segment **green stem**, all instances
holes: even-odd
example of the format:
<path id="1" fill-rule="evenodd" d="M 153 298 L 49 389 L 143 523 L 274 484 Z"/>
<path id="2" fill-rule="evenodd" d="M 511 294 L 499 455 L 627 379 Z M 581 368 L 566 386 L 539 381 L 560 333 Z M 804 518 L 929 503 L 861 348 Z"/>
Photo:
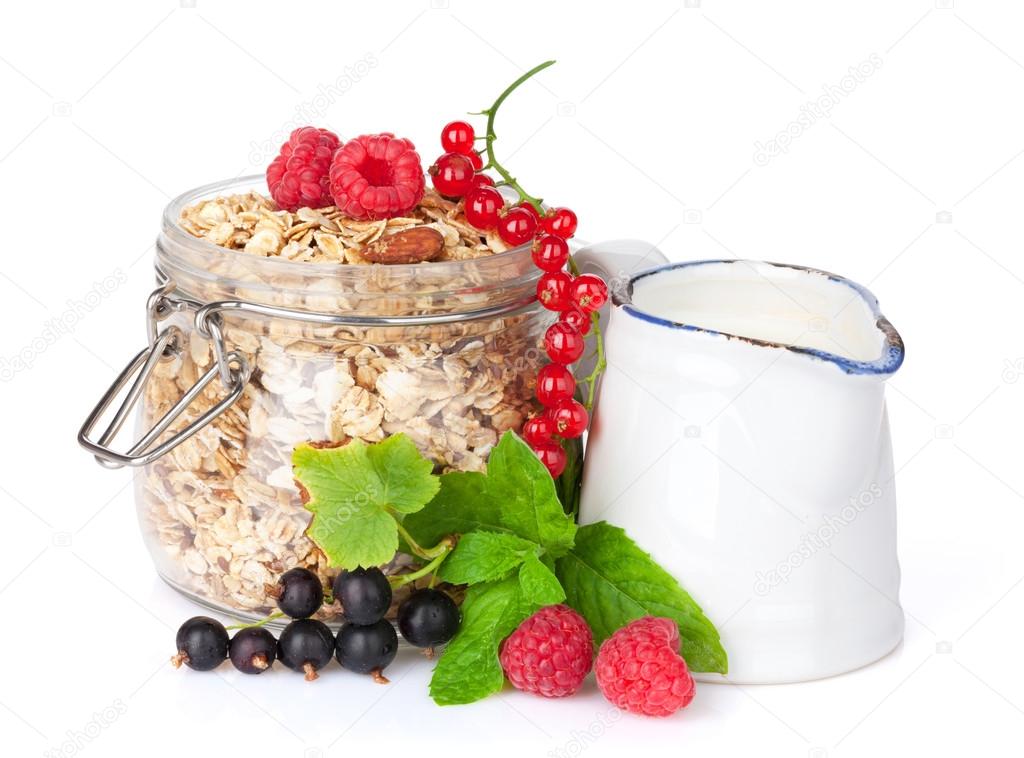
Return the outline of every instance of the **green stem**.
<path id="1" fill-rule="evenodd" d="M 429 574 L 433 574 L 441 564 L 447 557 L 452 548 L 446 544 L 444 551 L 429 562 L 416 571 L 406 574 L 389 577 L 389 581 L 391 585 L 392 589 L 397 589 L 418 579 Z"/>
<path id="2" fill-rule="evenodd" d="M 261 627 L 274 620 L 284 617 L 286 615 L 281 612 L 276 612 L 271 614 L 259 621 L 251 623 L 243 623 L 224 627 L 227 630 L 234 630 L 252 627 Z"/>
<path id="3" fill-rule="evenodd" d="M 593 409 L 595 398 L 596 387 L 599 378 L 607 366 L 603 343 L 603 337 L 600 329 L 599 318 L 599 314 L 595 312 L 591 314 L 593 327 L 592 330 L 595 336 L 595 343 L 597 358 L 594 368 L 588 377 L 584 380 L 587 385 L 587 399 L 584 405 L 589 413 Z"/>
<path id="4" fill-rule="evenodd" d="M 420 558 L 428 561 L 445 554 L 454 546 L 454 541 L 452 537 L 448 536 L 442 539 L 438 544 L 431 548 L 424 548 L 418 544 L 412 536 L 405 528 L 399 519 L 393 515 L 399 533 L 416 556 Z"/>
<path id="5" fill-rule="evenodd" d="M 490 107 L 482 112 L 487 115 L 487 121 L 485 137 L 486 143 L 487 167 L 493 168 L 502 178 L 505 184 L 515 189 L 522 200 L 530 203 L 539 214 L 543 215 L 542 200 L 529 195 L 518 183 L 516 179 L 497 161 L 492 147 L 497 135 L 494 130 L 494 122 L 498 109 L 507 97 L 522 84 L 536 74 L 554 64 L 554 59 L 543 63 L 526 72 L 506 88 L 498 97 Z"/>
<path id="6" fill-rule="evenodd" d="M 595 347 L 597 359 L 593 371 L 582 380 L 587 386 L 586 399 L 584 403 L 588 413 L 592 411 L 594 403 L 596 388 L 598 379 L 607 366 L 603 342 L 603 337 L 600 327 L 600 317 L 598 312 L 591 313 L 592 329 L 595 340 Z M 580 272 L 575 260 L 570 256 L 568 263 L 572 276 L 578 276 Z"/>

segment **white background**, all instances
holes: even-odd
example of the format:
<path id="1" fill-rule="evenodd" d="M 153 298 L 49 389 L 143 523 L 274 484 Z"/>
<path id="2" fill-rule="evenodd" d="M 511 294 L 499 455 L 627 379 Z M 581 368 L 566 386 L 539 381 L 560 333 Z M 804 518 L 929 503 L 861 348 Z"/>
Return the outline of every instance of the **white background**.
<path id="1" fill-rule="evenodd" d="M 344 2 L 141 2 L 5 3 L 0 15 L 0 135 L 2 428 L 0 594 L 3 610 L 0 687 L 0 750 L 6 755 L 273 754 L 298 757 L 343 756 L 358 743 L 373 742 L 376 753 L 461 754 L 482 744 L 494 752 L 523 743 L 530 755 L 595 755 L 656 744 L 687 755 L 987 754 L 1018 742 L 1024 726 L 1022 491 L 1020 420 L 1024 397 L 1024 264 L 1021 260 L 1020 204 L 1024 189 L 1024 36 L 1019 5 L 978 0 L 749 3 L 515 3 Z M 692 707 L 667 721 L 614 714 L 591 680 L 578 697 L 552 703 L 510 690 L 473 706 L 439 709 L 426 696 L 430 665 L 411 652 L 400 655 L 387 688 L 335 669 L 311 686 L 282 669 L 254 679 L 226 667 L 206 676 L 168 666 L 175 628 L 196 609 L 159 582 L 138 537 L 129 473 L 104 471 L 74 445 L 76 427 L 125 360 L 143 345 L 144 297 L 152 286 L 151 257 L 161 209 L 172 195 L 210 181 L 264 169 L 260 145 L 291 126 L 297 109 L 331 84 L 343 88 L 318 119 L 345 137 L 386 130 L 414 139 L 427 162 L 437 154 L 440 125 L 486 104 L 521 71 L 552 56 L 560 62 L 508 102 L 499 120 L 499 151 L 531 191 L 578 210 L 585 239 L 633 236 L 656 242 L 671 258 L 748 257 L 806 264 L 842 273 L 870 286 L 909 347 L 905 366 L 888 385 L 898 476 L 906 640 L 890 657 L 864 670 L 816 683 L 775 687 L 702 686 Z M 755 142 L 767 142 L 799 117 L 802 107 L 874 54 L 882 64 L 765 166 L 754 163 Z M 72 310 L 82 315 L 72 330 L 41 344 L 48 323 Z M 96 302 L 90 294 L 106 276 L 124 280 Z M 7 370 L 18 354 L 32 362 L 26 370 Z"/>

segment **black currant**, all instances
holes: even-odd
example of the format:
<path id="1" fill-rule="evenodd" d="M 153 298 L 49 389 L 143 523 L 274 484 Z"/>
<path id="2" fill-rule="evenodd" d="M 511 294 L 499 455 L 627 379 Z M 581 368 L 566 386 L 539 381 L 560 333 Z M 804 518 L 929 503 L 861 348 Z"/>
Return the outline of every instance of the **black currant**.
<path id="1" fill-rule="evenodd" d="M 227 632 L 221 623 L 209 617 L 199 616 L 187 620 L 179 629 L 176 636 L 177 654 L 170 659 L 176 668 L 183 663 L 194 670 L 207 671 L 215 668 L 227 658 L 229 640 Z"/>
<path id="2" fill-rule="evenodd" d="M 349 622 L 362 625 L 370 625 L 382 619 L 389 609 L 392 598 L 392 590 L 386 576 L 376 567 L 366 569 L 359 567 L 351 571 L 342 572 L 335 580 L 333 586 L 334 598 L 341 603 L 343 615 Z"/>
<path id="3" fill-rule="evenodd" d="M 329 628 L 322 622 L 311 619 L 299 619 L 292 622 L 282 631 L 278 644 L 278 657 L 284 665 L 295 671 L 305 673 L 307 681 L 312 681 L 319 677 L 316 672 L 330 662 L 335 642 L 334 637 Z"/>
<path id="4" fill-rule="evenodd" d="M 460 614 L 458 608 L 447 594 L 439 590 L 427 588 L 418 590 L 409 596 L 398 608 L 398 623 L 402 636 L 413 645 L 422 648 L 430 648 L 448 642 L 458 630 L 460 623 Z"/>
<path id="5" fill-rule="evenodd" d="M 280 576 L 276 590 L 276 597 L 278 606 L 282 612 L 291 617 L 297 619 L 306 618 L 312 615 L 321 607 L 323 600 L 323 587 L 321 582 L 315 574 L 305 568 L 293 568 Z"/>
<path id="6" fill-rule="evenodd" d="M 392 624 L 385 620 L 380 620 L 371 625 L 344 624 L 338 634 L 336 645 L 336 656 L 339 663 L 345 668 L 354 672 L 364 674 L 373 673 L 376 680 L 387 682 L 379 673 L 390 664 L 396 655 L 398 642 L 396 633 Z"/>
<path id="7" fill-rule="evenodd" d="M 277 646 L 277 641 L 269 631 L 262 627 L 247 627 L 238 631 L 231 640 L 229 646 L 229 657 L 236 669 L 247 674 L 259 674 L 269 669 L 276 658 Z"/>

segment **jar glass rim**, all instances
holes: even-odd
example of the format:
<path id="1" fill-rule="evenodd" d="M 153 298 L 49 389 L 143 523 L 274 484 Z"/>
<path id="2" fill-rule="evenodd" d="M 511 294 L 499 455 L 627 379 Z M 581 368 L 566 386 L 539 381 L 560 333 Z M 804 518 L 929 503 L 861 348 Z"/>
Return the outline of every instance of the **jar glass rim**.
<path id="1" fill-rule="evenodd" d="M 330 279 L 360 279 L 365 276 L 365 266 L 348 264 L 295 261 L 283 258 L 257 256 L 243 251 L 223 247 L 189 233 L 179 224 L 183 209 L 200 201 L 227 194 L 238 194 L 265 189 L 265 176 L 257 174 L 202 185 L 179 195 L 168 203 L 163 212 L 162 221 L 162 238 L 173 244 L 182 245 L 192 253 L 199 252 L 217 258 L 219 262 L 231 261 L 267 275 L 293 276 L 297 274 Z M 383 269 L 397 278 L 406 278 L 414 271 L 429 269 L 431 276 L 441 276 L 450 271 L 454 279 L 470 264 L 477 266 L 506 266 L 511 262 L 530 257 L 531 245 L 527 243 L 500 253 L 461 260 L 408 264 L 370 265 Z M 165 249 L 163 253 L 173 255 L 173 251 Z"/>

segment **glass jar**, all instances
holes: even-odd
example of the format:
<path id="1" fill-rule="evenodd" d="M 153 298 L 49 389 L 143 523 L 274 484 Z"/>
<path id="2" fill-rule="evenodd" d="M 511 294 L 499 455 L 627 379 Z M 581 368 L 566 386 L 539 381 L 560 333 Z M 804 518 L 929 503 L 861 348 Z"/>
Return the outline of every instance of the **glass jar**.
<path id="1" fill-rule="evenodd" d="M 538 271 L 532 263 L 528 246 L 469 260 L 385 266 L 295 262 L 226 249 L 189 234 L 178 224 L 183 209 L 207 198 L 248 191 L 263 184 L 260 176 L 198 188 L 169 203 L 155 251 L 159 286 L 149 302 L 150 346 L 135 358 L 84 426 L 79 440 L 108 466 L 143 465 L 136 492 L 140 525 L 160 577 L 198 602 L 239 617 L 258 618 L 274 609 L 265 591 L 285 569 L 308 567 L 328 583 L 333 573 L 304 532 L 310 520 L 292 478 L 291 455 L 294 444 L 310 440 L 339 445 L 353 438 L 371 442 L 403 432 L 442 470 L 481 470 L 502 432 L 519 429 L 533 406 L 533 379 L 543 356 L 542 334 L 554 317 L 535 300 Z M 135 399 L 140 400 L 139 441 L 125 454 L 108 447 Z M 120 390 L 133 384 L 114 420 L 96 442 L 91 439 L 92 428 Z M 337 615 L 337 606 L 325 606 L 321 616 L 329 621 Z M 388 569 L 401 570 L 402 555 Z"/>

